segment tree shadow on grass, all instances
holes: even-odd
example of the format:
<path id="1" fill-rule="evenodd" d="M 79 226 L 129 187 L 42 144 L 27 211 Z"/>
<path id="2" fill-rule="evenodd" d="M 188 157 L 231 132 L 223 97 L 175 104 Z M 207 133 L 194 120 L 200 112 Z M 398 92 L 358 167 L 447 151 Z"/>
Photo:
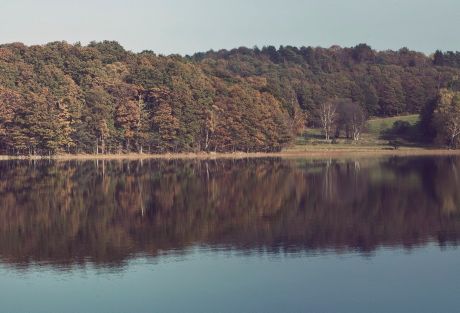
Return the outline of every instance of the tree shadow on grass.
<path id="1" fill-rule="evenodd" d="M 406 121 L 395 121 L 392 127 L 382 132 L 379 138 L 383 140 L 388 140 L 390 146 L 397 150 L 400 147 L 419 147 L 427 145 L 423 140 L 422 132 L 420 123 L 412 124 Z"/>

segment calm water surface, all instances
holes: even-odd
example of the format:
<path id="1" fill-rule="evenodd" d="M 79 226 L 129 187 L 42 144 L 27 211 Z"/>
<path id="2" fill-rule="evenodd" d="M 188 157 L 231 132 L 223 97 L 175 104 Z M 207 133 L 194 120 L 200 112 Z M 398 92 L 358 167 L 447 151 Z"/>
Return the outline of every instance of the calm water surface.
<path id="1" fill-rule="evenodd" d="M 121 312 L 457 312 L 460 305 L 460 157 L 418 157 L 345 160 L 291 160 L 269 159 L 198 161 L 142 161 L 32 162 L 26 161 L 0 162 L 0 312 Z"/>

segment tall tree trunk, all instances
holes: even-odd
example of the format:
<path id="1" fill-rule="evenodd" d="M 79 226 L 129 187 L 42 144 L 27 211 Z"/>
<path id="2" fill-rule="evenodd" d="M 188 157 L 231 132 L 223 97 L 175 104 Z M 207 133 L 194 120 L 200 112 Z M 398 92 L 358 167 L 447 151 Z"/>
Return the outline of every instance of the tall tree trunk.
<path id="1" fill-rule="evenodd" d="M 105 154 L 105 140 L 102 136 L 101 141 L 101 153 L 104 154 Z"/>
<path id="2" fill-rule="evenodd" d="M 209 131 L 210 130 L 206 129 L 206 133 L 205 144 L 205 151 L 208 151 L 209 139 Z"/>

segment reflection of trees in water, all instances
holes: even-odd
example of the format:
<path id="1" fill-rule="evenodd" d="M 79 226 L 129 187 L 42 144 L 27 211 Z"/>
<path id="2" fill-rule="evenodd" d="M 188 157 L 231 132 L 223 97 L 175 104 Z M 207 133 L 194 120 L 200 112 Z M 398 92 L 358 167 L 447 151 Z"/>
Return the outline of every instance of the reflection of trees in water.
<path id="1" fill-rule="evenodd" d="M 197 244 L 226 246 L 235 249 L 273 251 L 295 251 L 333 249 L 354 249 L 370 251 L 381 245 L 403 245 L 408 247 L 434 239 L 442 243 L 456 243 L 460 229 L 458 158 L 395 158 L 382 160 L 337 161 L 291 161 L 271 159 L 259 160 L 155 161 L 124 162 L 120 161 L 61 162 L 0 162 L 0 254 L 4 260 L 15 264 L 33 261 L 49 261 L 61 264 L 82 263 L 88 258 L 97 263 L 106 264 L 121 261 L 136 253 L 146 253 L 153 256 L 162 251 L 179 250 Z"/>

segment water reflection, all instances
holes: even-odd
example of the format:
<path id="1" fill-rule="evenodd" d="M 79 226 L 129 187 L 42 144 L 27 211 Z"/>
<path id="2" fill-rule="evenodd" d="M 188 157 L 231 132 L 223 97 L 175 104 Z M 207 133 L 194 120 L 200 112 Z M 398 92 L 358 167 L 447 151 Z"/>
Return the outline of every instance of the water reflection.
<path id="1" fill-rule="evenodd" d="M 459 193 L 460 157 L 421 158 L 403 158 L 319 161 L 267 159 L 196 161 L 89 161 L 83 162 L 17 161 L 0 162 L 0 258 L 6 265 L 24 267 L 38 263 L 50 264 L 56 267 L 82 266 L 88 262 L 104 267 L 119 267 L 136 255 L 158 256 L 170 252 L 180 255 L 195 246 L 246 253 L 313 253 L 353 251 L 368 253 L 381 246 L 410 248 L 433 241 L 441 245 L 457 245 L 460 232 L 460 198 Z"/>

